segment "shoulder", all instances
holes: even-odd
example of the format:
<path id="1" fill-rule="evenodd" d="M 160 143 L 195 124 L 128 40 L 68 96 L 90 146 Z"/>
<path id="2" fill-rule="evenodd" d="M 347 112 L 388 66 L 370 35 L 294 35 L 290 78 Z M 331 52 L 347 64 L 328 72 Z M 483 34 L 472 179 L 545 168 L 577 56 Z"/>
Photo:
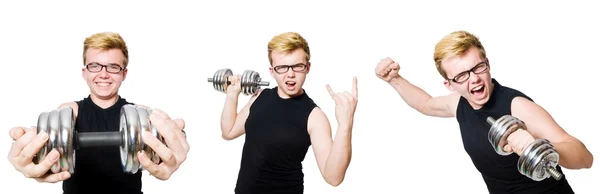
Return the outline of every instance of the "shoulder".
<path id="1" fill-rule="evenodd" d="M 320 108 L 315 106 L 316 107 L 313 107 L 308 117 L 308 120 L 307 127 L 309 131 L 309 133 L 311 132 L 313 128 L 320 128 L 323 126 L 329 126 L 330 123 L 329 122 L 328 118 L 324 112 Z"/>
<path id="2" fill-rule="evenodd" d="M 61 109 L 66 107 L 70 107 L 73 111 L 74 116 L 77 117 L 78 109 L 79 107 L 78 102 L 74 101 L 68 101 L 70 102 L 66 102 L 61 104 L 57 107 L 57 109 Z"/>

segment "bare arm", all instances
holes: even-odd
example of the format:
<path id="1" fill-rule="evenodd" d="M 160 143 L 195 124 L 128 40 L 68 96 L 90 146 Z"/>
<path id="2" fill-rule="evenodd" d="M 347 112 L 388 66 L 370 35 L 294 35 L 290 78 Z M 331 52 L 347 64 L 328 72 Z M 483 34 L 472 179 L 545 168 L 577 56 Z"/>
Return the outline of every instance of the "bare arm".
<path id="1" fill-rule="evenodd" d="M 569 134 L 560 126 L 556 122 L 547 111 L 537 104 L 523 97 L 515 97 L 511 104 L 511 110 L 513 115 L 523 121 L 527 126 L 528 132 L 535 138 L 544 138 L 550 141 L 560 155 L 559 165 L 569 169 L 574 169 L 591 168 L 593 161 L 593 156 L 582 142 Z"/>
<path id="2" fill-rule="evenodd" d="M 346 172 L 351 160 L 352 150 L 351 142 L 352 126 L 342 125 L 338 125 L 338 127 L 334 141 L 332 141 L 332 133 L 330 123 L 327 117 L 321 109 L 315 107 L 309 117 L 308 126 L 311 142 L 320 172 L 326 182 L 333 186 L 337 186 L 343 182 Z"/>
<path id="3" fill-rule="evenodd" d="M 390 80 L 389 84 L 394 88 L 401 97 L 409 106 L 423 114 L 429 116 L 442 117 L 446 118 L 455 116 L 458 103 L 461 94 L 453 93 L 446 96 L 432 97 L 422 89 L 414 85 L 407 80 L 401 77 L 399 77 Z"/>
<path id="4" fill-rule="evenodd" d="M 239 95 L 227 94 L 225 104 L 222 112 L 221 119 L 221 124 L 222 138 L 226 140 L 232 140 L 237 138 L 245 133 L 245 123 L 247 118 L 249 114 L 249 109 L 252 104 L 260 94 L 263 90 L 259 90 L 256 94 L 252 96 L 248 103 L 237 113 L 238 99 Z"/>

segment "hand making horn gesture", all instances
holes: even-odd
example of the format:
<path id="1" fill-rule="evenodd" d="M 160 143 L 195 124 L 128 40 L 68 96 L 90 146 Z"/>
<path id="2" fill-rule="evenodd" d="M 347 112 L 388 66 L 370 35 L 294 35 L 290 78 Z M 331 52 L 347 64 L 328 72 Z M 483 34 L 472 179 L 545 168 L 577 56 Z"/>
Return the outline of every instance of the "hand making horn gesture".
<path id="1" fill-rule="evenodd" d="M 335 102 L 336 106 L 335 111 L 336 118 L 338 122 L 338 124 L 342 125 L 346 125 L 352 128 L 354 115 L 358 100 L 357 78 L 356 75 L 353 79 L 353 85 L 352 92 L 350 93 L 346 91 L 336 93 L 332 91 L 331 87 L 327 83 L 326 87 L 331 96 Z"/>

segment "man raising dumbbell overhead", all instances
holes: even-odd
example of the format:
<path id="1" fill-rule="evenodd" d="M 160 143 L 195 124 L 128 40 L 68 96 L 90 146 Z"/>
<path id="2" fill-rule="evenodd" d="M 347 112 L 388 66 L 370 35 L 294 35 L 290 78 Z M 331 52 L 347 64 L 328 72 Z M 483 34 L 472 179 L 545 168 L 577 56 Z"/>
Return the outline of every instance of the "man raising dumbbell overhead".
<path id="1" fill-rule="evenodd" d="M 42 113 L 37 121 L 42 125 L 35 128 L 15 127 L 10 130 L 10 136 L 15 140 L 7 157 L 15 168 L 27 177 L 42 182 L 54 183 L 62 181 L 64 194 L 79 193 L 142 193 L 141 172 L 137 169 L 140 165 L 158 179 L 166 180 L 175 172 L 186 158 L 189 148 L 183 131 L 185 124 L 182 119 L 172 119 L 160 109 L 147 110 L 145 106 L 135 105 L 119 95 L 118 91 L 128 72 L 128 50 L 125 42 L 119 34 L 110 32 L 94 34 L 84 40 L 82 76 L 89 88 L 90 94 L 83 100 L 61 104 L 56 111 Z M 146 145 L 160 157 L 160 163 L 155 163 L 152 157 L 143 152 L 133 153 L 120 150 L 119 146 L 108 146 L 100 147 L 96 144 L 102 144 L 101 139 L 116 139 L 112 137 L 98 137 L 104 134 L 119 134 L 107 132 L 122 129 L 139 134 L 137 137 L 127 136 L 122 140 L 129 145 Z M 75 141 L 58 141 L 49 137 L 63 138 L 67 137 L 76 139 L 75 132 L 82 134 L 79 138 L 80 142 L 87 142 L 87 145 L 81 145 L 72 158 L 68 158 L 73 150 L 66 151 L 63 147 L 71 147 Z M 145 124 L 146 128 L 151 124 L 161 136 L 160 140 L 153 134 L 141 129 L 135 122 Z M 108 140 L 105 144 L 121 145 Z M 126 158 L 127 165 L 122 164 L 121 158 Z M 125 119 L 120 116 L 132 116 L 134 117 Z M 136 148 L 131 150 L 142 149 L 136 146 L 127 148 Z M 119 155 L 123 153 L 130 155 L 123 157 Z M 54 149 L 46 150 L 51 144 Z M 131 111 L 139 111 L 139 115 Z M 40 157 L 39 153 L 47 153 Z M 56 165 L 61 168 L 51 168 Z M 74 169 L 74 174 L 68 173 Z M 34 160 L 41 157 L 41 161 Z M 72 120 L 75 126 L 71 126 Z M 128 141 L 132 139 L 137 142 Z"/>
<path id="2" fill-rule="evenodd" d="M 258 90 L 252 93 L 251 100 L 237 113 L 238 97 L 242 89 L 256 84 L 244 84 L 246 76 L 231 76 L 229 80 L 230 84 L 225 88 L 226 98 L 221 118 L 222 139 L 232 140 L 245 134 L 245 140 L 237 183 L 235 189 L 236 194 L 263 194 L 276 193 L 299 194 L 304 192 L 302 164 L 308 149 L 312 145 L 319 170 L 327 183 L 336 186 L 342 183 L 351 159 L 351 139 L 355 109 L 357 104 L 357 78 L 354 78 L 352 92 L 334 93 L 327 84 L 327 89 L 336 103 L 336 116 L 338 123 L 337 135 L 332 142 L 331 127 L 325 114 L 308 95 L 302 87 L 310 70 L 310 51 L 307 41 L 298 33 L 289 32 L 275 36 L 268 44 L 268 57 L 270 64 L 270 73 L 277 83 L 276 87 Z"/>
<path id="3" fill-rule="evenodd" d="M 377 76 L 391 85 L 408 105 L 424 115 L 438 117 L 456 117 L 459 124 L 464 147 L 476 168 L 481 173 L 489 192 L 495 194 L 522 194 L 574 193 L 565 176 L 552 176 L 556 179 L 535 177 L 538 174 L 562 172 L 560 166 L 570 169 L 592 168 L 593 156 L 582 142 L 570 135 L 553 120 L 549 113 L 522 92 L 500 84 L 490 73 L 491 66 L 483 46 L 477 36 L 465 31 L 456 31 L 442 38 L 435 46 L 434 57 L 435 64 L 444 81 L 444 85 L 453 93 L 446 96 L 432 97 L 420 88 L 412 84 L 399 74 L 400 65 L 388 57 L 380 61 L 375 70 Z M 556 169 L 546 170 L 545 160 L 556 160 L 557 152 L 560 157 L 559 165 Z M 521 168 L 542 169 L 538 172 L 529 172 Z M 543 148 L 547 152 L 540 152 L 532 147 Z"/>

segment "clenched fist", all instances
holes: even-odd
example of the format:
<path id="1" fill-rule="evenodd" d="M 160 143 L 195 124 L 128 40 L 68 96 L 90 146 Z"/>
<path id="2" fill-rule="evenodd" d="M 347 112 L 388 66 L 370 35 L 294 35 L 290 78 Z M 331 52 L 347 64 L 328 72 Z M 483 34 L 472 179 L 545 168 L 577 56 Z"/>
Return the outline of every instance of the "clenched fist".
<path id="1" fill-rule="evenodd" d="M 398 63 L 394 62 L 391 58 L 387 57 L 387 58 L 381 60 L 378 64 L 375 70 L 376 75 L 381 79 L 389 83 L 392 79 L 400 77 L 399 73 L 400 67 Z"/>

